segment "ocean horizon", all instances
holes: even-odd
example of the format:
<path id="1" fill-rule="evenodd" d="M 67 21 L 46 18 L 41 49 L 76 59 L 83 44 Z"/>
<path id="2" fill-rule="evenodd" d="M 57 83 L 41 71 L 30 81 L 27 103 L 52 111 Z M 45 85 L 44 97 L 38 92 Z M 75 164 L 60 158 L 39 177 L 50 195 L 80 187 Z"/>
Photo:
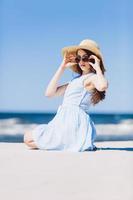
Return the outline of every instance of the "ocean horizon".
<path id="1" fill-rule="evenodd" d="M 51 120 L 53 119 L 53 118 L 56 114 L 56 112 L 0 112 L 0 120 L 5 119 L 10 119 L 17 118 L 24 123 L 47 123 Z M 133 120 L 133 113 L 122 113 L 118 112 L 114 113 L 105 113 L 101 112 L 95 113 L 90 112 L 90 116 L 94 122 L 94 123 L 98 124 L 103 123 L 105 124 L 112 123 L 116 124 L 120 123 L 124 120 Z"/>

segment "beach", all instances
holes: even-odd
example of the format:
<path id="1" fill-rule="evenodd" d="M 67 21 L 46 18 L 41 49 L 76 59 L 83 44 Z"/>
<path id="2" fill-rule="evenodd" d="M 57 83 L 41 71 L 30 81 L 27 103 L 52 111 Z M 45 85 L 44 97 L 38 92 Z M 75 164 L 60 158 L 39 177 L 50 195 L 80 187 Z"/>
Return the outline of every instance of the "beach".
<path id="1" fill-rule="evenodd" d="M 99 1 L 25 1 L 1 1 L 0 6 L 0 25 L 1 29 L 0 38 L 1 43 L 0 60 L 0 177 L 0 200 L 133 200 L 133 94 L 131 90 L 133 83 L 132 50 L 133 38 L 132 40 L 133 30 L 132 25 L 133 13 L 133 1 L 107 1 L 103 0 Z M 27 137 L 27 144 L 33 139 L 38 147 L 48 149 L 56 149 L 56 150 L 47 150 L 31 149 L 24 144 L 24 133 L 32 133 L 33 138 Z M 97 148 L 93 151 L 73 152 L 91 147 L 93 143 Z M 58 151 L 57 148 L 65 149 L 69 147 L 74 151 Z M 39 127 L 33 132 L 31 131 L 39 125 L 44 125 Z"/>
<path id="2" fill-rule="evenodd" d="M 97 131 L 97 136 L 94 144 L 98 147 L 98 151 L 72 152 L 49 151 L 39 150 L 32 150 L 23 143 L 23 135 L 26 130 L 30 130 L 35 127 L 40 123 L 48 123 L 53 117 L 53 115 L 35 114 L 14 114 L 10 113 L 8 114 L 1 114 L 0 125 L 0 198 L 3 200 L 19 200 L 27 199 L 34 200 L 38 199 L 55 200 L 131 200 L 133 199 L 133 151 L 133 116 L 119 115 L 96 115 L 93 117 L 96 123 L 95 124 Z"/>
<path id="3" fill-rule="evenodd" d="M 16 200 L 27 199 L 34 200 L 38 199 L 57 200 L 106 200 L 132 200 L 133 198 L 133 158 L 133 141 L 106 141 L 95 143 L 99 150 L 91 152 L 87 151 L 83 152 L 64 152 L 54 151 L 32 150 L 26 147 L 24 143 L 0 143 L 0 195 L 2 200 L 9 200 L 13 199 Z"/>

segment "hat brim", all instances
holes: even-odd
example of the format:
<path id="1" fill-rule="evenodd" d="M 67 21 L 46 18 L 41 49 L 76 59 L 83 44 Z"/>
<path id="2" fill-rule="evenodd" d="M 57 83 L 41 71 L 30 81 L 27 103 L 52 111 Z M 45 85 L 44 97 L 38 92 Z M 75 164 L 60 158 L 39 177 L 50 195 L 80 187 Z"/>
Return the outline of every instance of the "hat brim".
<path id="1" fill-rule="evenodd" d="M 78 45 L 80 46 L 71 46 L 65 47 L 62 49 L 62 53 L 63 57 L 66 53 L 76 53 L 77 51 L 77 50 L 81 49 L 85 49 L 90 51 L 102 59 L 102 55 L 100 51 L 100 49 L 96 48 L 97 47 L 90 45 L 91 46 L 86 45 L 88 46 L 82 45 Z"/>

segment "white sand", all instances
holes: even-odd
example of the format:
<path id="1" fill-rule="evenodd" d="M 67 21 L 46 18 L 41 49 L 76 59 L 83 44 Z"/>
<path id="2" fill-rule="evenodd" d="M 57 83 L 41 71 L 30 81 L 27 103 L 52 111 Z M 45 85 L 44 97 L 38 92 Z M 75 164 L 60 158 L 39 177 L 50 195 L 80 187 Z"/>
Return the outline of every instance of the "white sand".
<path id="1" fill-rule="evenodd" d="M 133 200 L 133 141 L 129 142 L 112 142 L 94 143 L 100 147 L 109 147 L 113 149 L 107 150 L 105 149 L 94 152 L 87 152 L 79 153 L 50 151 L 30 150 L 22 143 L 0 143 L 0 200 L 39 200 L 77 200 Z"/>

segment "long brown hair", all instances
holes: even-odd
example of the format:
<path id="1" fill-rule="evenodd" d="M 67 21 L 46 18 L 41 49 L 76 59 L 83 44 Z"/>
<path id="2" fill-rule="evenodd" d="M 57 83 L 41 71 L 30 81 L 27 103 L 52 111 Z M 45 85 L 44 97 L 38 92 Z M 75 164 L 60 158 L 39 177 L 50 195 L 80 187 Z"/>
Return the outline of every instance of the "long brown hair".
<path id="1" fill-rule="evenodd" d="M 98 103 L 100 101 L 106 98 L 105 97 L 106 92 L 104 91 L 99 91 L 95 88 L 92 93 L 91 99 L 91 103 L 94 105 Z M 107 70 L 105 70 L 103 62 L 101 58 L 96 55 L 97 56 L 100 60 L 100 67 L 103 74 L 105 74 L 103 73 Z M 80 67 L 79 68 L 79 64 L 78 63 L 76 67 L 75 65 L 75 69 L 77 72 L 78 73 L 81 75 L 82 75 L 82 71 Z M 88 56 L 93 55 L 95 55 L 94 53 L 88 50 L 85 49 L 81 49 L 84 50 L 87 54 Z M 94 68 L 92 67 L 90 67 L 91 72 L 96 74 L 96 72 Z M 77 55 L 77 52 L 76 53 Z"/>

